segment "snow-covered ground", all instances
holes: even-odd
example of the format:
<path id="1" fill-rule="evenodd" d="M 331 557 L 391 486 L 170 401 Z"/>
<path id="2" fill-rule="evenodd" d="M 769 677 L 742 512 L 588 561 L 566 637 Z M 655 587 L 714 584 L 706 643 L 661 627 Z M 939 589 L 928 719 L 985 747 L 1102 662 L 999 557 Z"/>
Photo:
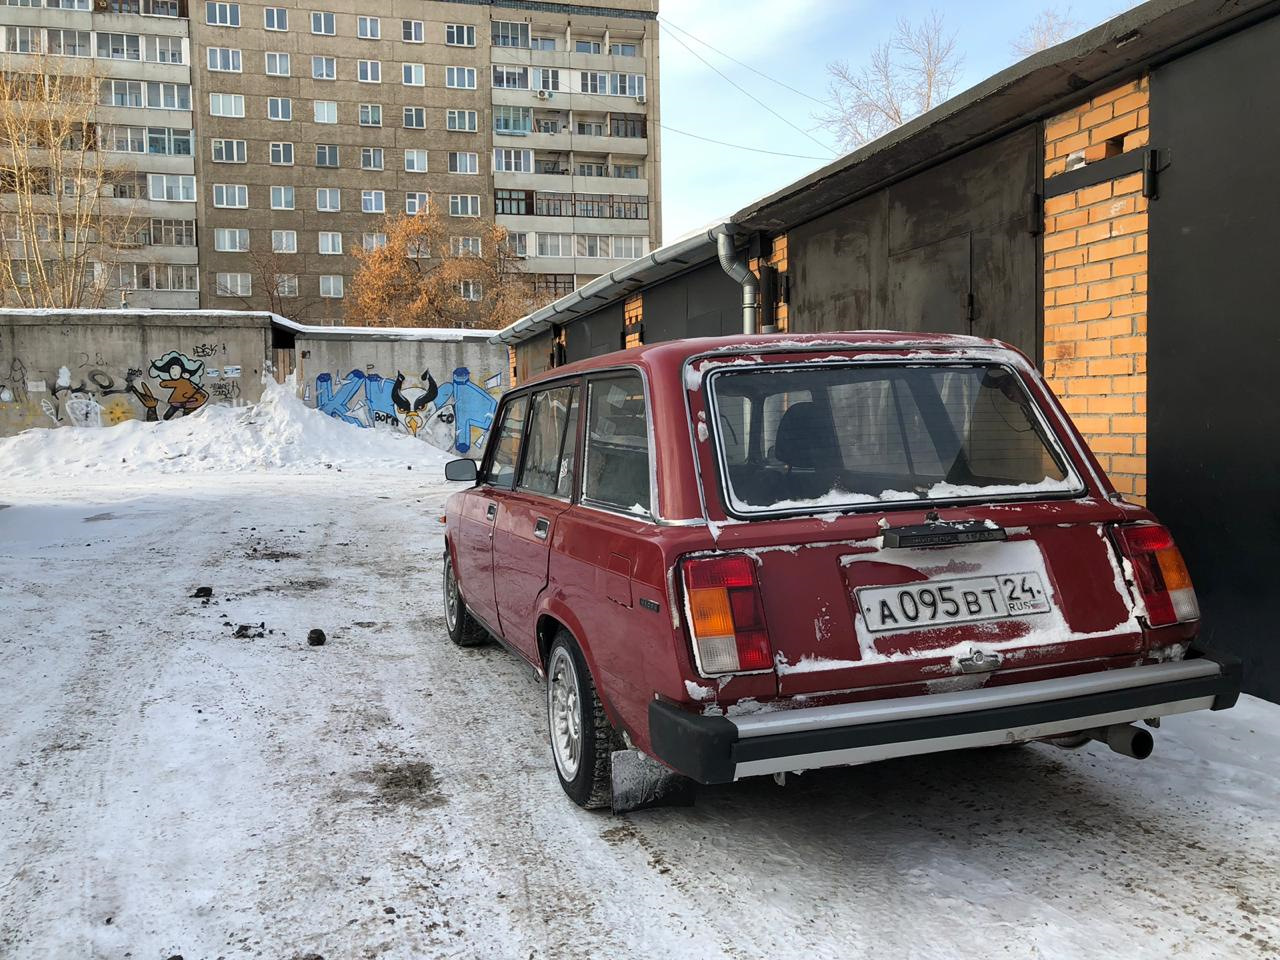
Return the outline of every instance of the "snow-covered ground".
<path id="1" fill-rule="evenodd" d="M 1072 753 L 1036 746 L 905 760 L 702 791 L 696 807 L 615 816 L 578 810 L 562 794 L 551 768 L 536 677 L 498 646 L 463 651 L 447 642 L 440 603 L 440 455 L 385 437 L 348 455 L 322 437 L 332 425 L 362 444 L 367 434 L 286 406 L 238 413 L 251 421 L 211 439 L 220 419 L 96 431 L 66 429 L 0 442 L 0 882 L 0 957 L 268 958 L 869 957 L 1277 957 L 1280 944 L 1280 708 L 1245 697 L 1235 711 L 1167 719 L 1152 759 L 1139 763 L 1096 748 Z M 312 627 L 328 632 L 324 647 L 305 644 Z M 214 588 L 209 604 L 190 596 L 199 585 Z"/>

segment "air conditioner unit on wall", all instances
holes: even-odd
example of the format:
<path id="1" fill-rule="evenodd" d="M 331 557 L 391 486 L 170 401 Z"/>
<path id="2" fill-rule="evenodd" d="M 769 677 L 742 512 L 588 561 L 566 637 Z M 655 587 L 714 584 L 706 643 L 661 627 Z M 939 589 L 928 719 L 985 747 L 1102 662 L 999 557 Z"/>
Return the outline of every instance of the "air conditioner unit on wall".
<path id="1" fill-rule="evenodd" d="M 550 97 L 550 92 L 544 89 L 540 89 L 536 91 L 536 95 L 539 100 L 548 100 Z"/>
<path id="2" fill-rule="evenodd" d="M 635 100 L 638 104 L 643 104 L 647 103 L 647 98 L 644 94 L 636 95 Z"/>

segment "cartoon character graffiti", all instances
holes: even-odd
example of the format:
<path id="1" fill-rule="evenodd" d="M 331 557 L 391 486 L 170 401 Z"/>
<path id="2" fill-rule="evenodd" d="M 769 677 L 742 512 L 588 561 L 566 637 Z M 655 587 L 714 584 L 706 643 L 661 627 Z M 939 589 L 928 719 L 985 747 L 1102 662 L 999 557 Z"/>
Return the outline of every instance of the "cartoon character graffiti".
<path id="1" fill-rule="evenodd" d="M 489 429 L 497 406 L 497 401 L 489 392 L 472 382 L 469 368 L 459 367 L 454 370 L 451 381 L 440 387 L 437 403 L 437 410 L 443 422 L 453 424 L 453 448 L 464 455 L 474 446 L 481 446 Z"/>
<path id="2" fill-rule="evenodd" d="M 160 379 L 160 386 L 171 391 L 167 401 L 169 405 L 163 417 L 166 421 L 176 416 L 185 416 L 198 410 L 209 400 L 209 394 L 201 385 L 201 375 L 204 369 L 204 361 L 194 360 L 177 351 L 172 351 L 151 363 L 150 375 Z M 151 414 L 155 411 L 156 399 L 144 381 L 143 392 L 151 398 L 151 402 L 135 390 L 135 394 Z"/>
<path id="3" fill-rule="evenodd" d="M 413 437 L 417 436 L 428 415 L 427 408 L 437 399 L 439 388 L 429 371 L 423 371 L 422 378 L 423 386 L 405 388 L 405 375 L 399 371 L 391 389 L 391 398 L 399 420 Z"/>

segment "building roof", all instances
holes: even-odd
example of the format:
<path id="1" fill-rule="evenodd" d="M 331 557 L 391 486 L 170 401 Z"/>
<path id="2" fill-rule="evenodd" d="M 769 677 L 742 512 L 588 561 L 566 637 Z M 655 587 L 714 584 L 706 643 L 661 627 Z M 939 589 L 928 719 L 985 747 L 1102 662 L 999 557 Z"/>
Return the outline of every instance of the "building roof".
<path id="1" fill-rule="evenodd" d="M 513 345 L 536 335 L 556 323 L 594 312 L 635 291 L 715 257 L 715 235 L 720 232 L 783 231 L 1043 117 L 1049 116 L 1141 71 L 1258 20 L 1280 13 L 1280 0 L 1150 0 L 1093 29 L 1029 57 L 971 87 L 932 110 L 802 178 L 747 205 L 724 222 L 678 240 L 593 281 L 500 331 L 492 340 Z"/>

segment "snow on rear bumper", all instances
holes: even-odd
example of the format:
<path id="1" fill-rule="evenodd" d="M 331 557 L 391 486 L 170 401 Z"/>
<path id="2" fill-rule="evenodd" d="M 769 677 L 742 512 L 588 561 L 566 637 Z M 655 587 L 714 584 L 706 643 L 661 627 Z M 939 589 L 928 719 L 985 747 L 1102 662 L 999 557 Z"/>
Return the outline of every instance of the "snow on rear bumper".
<path id="1" fill-rule="evenodd" d="M 723 783 L 754 775 L 861 763 L 897 757 L 1031 740 L 1108 725 L 1204 709 L 1221 710 L 1236 704 L 1242 679 L 1239 660 L 1195 647 L 1185 660 L 975 690 L 752 714 L 738 717 L 692 714 L 667 701 L 653 700 L 649 709 L 650 736 L 654 754 L 667 765 L 703 784 Z"/>

